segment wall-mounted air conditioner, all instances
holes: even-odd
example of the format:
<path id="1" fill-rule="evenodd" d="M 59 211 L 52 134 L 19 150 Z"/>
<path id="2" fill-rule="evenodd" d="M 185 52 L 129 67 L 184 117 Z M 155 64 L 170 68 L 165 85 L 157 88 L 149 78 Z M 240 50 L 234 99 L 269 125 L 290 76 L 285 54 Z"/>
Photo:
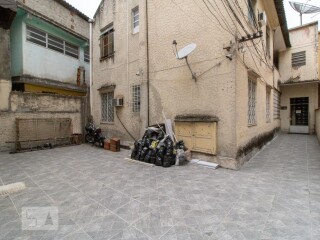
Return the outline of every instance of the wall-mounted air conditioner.
<path id="1" fill-rule="evenodd" d="M 113 105 L 116 107 L 122 107 L 124 103 L 124 102 L 123 98 L 117 98 L 113 99 Z"/>
<path id="2" fill-rule="evenodd" d="M 266 12 L 262 12 L 258 14 L 258 22 L 260 27 L 265 26 L 267 23 L 267 17 Z"/>

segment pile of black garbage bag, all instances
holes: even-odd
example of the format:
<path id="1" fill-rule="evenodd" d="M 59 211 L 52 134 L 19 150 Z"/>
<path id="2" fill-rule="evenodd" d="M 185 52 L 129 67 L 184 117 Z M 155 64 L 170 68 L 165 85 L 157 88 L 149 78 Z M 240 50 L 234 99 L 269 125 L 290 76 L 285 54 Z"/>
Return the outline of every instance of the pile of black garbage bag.
<path id="1" fill-rule="evenodd" d="M 150 127 L 146 130 L 144 135 L 142 139 L 135 142 L 134 147 L 132 151 L 131 158 L 137 160 L 142 161 L 148 163 L 154 164 L 157 166 L 169 167 L 176 164 L 176 160 L 177 152 L 185 152 L 186 148 L 183 141 L 179 141 L 174 143 L 170 136 L 166 134 L 163 127 L 159 126 L 159 128 L 154 127 Z"/>

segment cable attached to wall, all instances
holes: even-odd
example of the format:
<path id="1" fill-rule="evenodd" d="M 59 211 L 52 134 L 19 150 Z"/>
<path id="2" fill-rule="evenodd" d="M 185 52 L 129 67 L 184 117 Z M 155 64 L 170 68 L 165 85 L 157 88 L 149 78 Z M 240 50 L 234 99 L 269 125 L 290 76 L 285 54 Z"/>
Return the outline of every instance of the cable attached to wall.
<path id="1" fill-rule="evenodd" d="M 116 112 L 115 110 L 117 118 L 123 127 L 131 138 L 136 142 L 137 141 L 133 136 L 128 130 L 123 123 L 118 115 L 118 112 L 116 108 Z"/>

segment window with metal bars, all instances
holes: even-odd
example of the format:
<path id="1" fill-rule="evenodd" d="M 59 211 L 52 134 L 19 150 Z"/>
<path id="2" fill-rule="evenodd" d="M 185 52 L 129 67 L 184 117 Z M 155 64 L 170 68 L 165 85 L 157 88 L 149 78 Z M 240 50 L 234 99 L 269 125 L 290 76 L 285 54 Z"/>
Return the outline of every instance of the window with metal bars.
<path id="1" fill-rule="evenodd" d="M 137 7 L 133 9 L 132 12 L 132 17 L 133 29 L 133 33 L 135 33 L 139 32 L 139 7 Z"/>
<path id="2" fill-rule="evenodd" d="M 255 125 L 256 123 L 256 80 L 249 78 L 248 81 L 248 125 Z"/>
<path id="3" fill-rule="evenodd" d="M 302 51 L 300 52 L 292 53 L 292 67 L 297 67 L 301 66 L 306 65 L 306 51 Z"/>
<path id="4" fill-rule="evenodd" d="M 255 8 L 257 0 L 247 0 L 248 2 L 247 1 L 248 11 L 248 18 L 250 23 L 254 26 L 256 26 L 256 23 Z"/>
<path id="5" fill-rule="evenodd" d="M 78 59 L 79 57 L 79 47 L 63 40 L 44 31 L 38 29 L 34 27 L 27 25 L 27 35 L 26 40 L 44 47 L 55 51 L 69 56 Z"/>
<path id="6" fill-rule="evenodd" d="M 270 116 L 270 89 L 267 89 L 266 92 L 266 121 L 267 123 L 271 121 Z"/>
<path id="7" fill-rule="evenodd" d="M 84 61 L 86 62 L 90 62 L 90 52 L 89 47 L 86 47 L 84 50 Z"/>
<path id="8" fill-rule="evenodd" d="M 278 91 L 274 90 L 273 93 L 273 118 L 275 119 L 279 119 L 280 117 L 280 93 Z"/>
<path id="9" fill-rule="evenodd" d="M 113 107 L 114 91 L 110 92 L 101 93 L 101 112 L 102 122 L 110 122 L 110 123 L 114 122 L 114 105 Z"/>
<path id="10" fill-rule="evenodd" d="M 131 90 L 132 88 L 132 112 L 140 112 L 140 108 L 141 92 L 141 86 L 139 85 L 132 85 Z"/>
<path id="11" fill-rule="evenodd" d="M 111 57 L 114 55 L 114 30 L 112 26 L 111 26 L 101 35 L 100 40 L 100 58 L 102 59 L 106 58 Z"/>

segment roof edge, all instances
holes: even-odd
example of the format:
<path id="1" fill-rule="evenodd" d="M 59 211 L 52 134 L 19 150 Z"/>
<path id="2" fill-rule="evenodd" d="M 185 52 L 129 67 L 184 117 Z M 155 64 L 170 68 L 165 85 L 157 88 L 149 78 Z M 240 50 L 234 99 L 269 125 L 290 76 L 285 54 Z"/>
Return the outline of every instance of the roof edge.
<path id="1" fill-rule="evenodd" d="M 308 23 L 298 26 L 291 28 L 290 27 L 289 31 L 299 30 L 298 29 L 314 25 L 318 25 L 318 21 L 314 21 L 309 23 Z"/>
<path id="2" fill-rule="evenodd" d="M 274 2 L 276 9 L 279 20 L 280 25 L 284 39 L 287 48 L 291 47 L 290 39 L 289 36 L 289 32 L 287 24 L 286 16 L 284 7 L 283 0 L 274 0 Z"/>
<path id="3" fill-rule="evenodd" d="M 53 0 L 63 6 L 67 9 L 73 12 L 83 19 L 87 21 L 89 21 L 90 18 L 79 10 L 64 0 Z"/>

